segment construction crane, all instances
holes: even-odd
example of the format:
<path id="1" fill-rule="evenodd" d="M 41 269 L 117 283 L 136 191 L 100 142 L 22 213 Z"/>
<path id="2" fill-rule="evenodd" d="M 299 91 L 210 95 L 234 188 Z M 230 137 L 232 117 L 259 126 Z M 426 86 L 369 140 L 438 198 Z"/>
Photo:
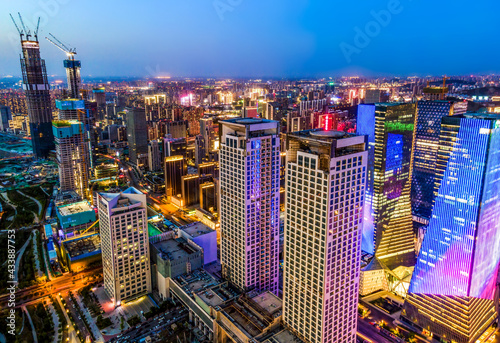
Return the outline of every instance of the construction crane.
<path id="1" fill-rule="evenodd" d="M 18 32 L 21 37 L 21 40 L 24 40 L 22 36 L 26 36 L 26 40 L 30 41 L 29 37 L 31 37 L 31 32 L 28 28 L 27 30 L 21 15 L 18 11 L 19 20 L 21 24 L 22 30 L 20 29 L 11 13 L 10 15 L 11 19 L 15 26 Z M 39 16 L 36 28 L 33 35 L 35 39 L 35 41 L 38 41 L 38 34 L 40 22 L 40 18 Z"/>
<path id="2" fill-rule="evenodd" d="M 81 82 L 80 73 L 81 63 L 79 60 L 75 60 L 76 48 L 70 48 L 53 35 L 54 34 L 49 33 L 51 38 L 44 37 L 55 46 L 66 54 L 68 58 L 64 60 L 64 66 L 66 70 L 69 95 L 69 98 L 74 99 L 81 99 L 79 93 Z M 90 149 L 90 141 L 87 148 L 86 139 L 86 133 L 81 126 L 87 125 L 85 110 L 77 109 L 77 118 L 70 118 L 78 120 L 81 124 L 79 126 L 79 131 L 81 140 L 79 143 L 80 155 L 83 161 L 83 165 L 86 165 L 87 154 L 85 149 Z M 88 197 L 88 187 L 84 189 L 85 197 Z M 81 175 L 87 172 L 80 170 Z"/>
<path id="3" fill-rule="evenodd" d="M 63 43 L 53 35 L 50 32 L 49 34 L 52 38 L 52 39 L 45 37 L 51 43 L 62 51 L 66 53 L 69 59 L 74 60 L 74 55 L 76 55 L 76 48 L 69 48 Z"/>
<path id="4" fill-rule="evenodd" d="M 75 60 L 76 48 L 70 48 L 65 44 L 63 43 L 53 35 L 50 32 L 49 34 L 51 38 L 45 37 L 51 43 L 66 54 L 68 58 L 64 62 L 64 66 L 66 70 L 69 92 L 69 96 L 72 98 L 79 98 L 79 90 L 81 81 L 80 78 L 80 70 L 81 64 L 79 60 Z"/>

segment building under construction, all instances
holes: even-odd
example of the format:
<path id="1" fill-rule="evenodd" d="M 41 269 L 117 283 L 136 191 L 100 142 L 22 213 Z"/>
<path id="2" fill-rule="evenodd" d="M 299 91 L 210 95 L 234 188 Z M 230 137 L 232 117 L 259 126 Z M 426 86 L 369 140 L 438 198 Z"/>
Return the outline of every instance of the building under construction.
<path id="1" fill-rule="evenodd" d="M 52 116 L 50 94 L 50 89 L 47 77 L 45 62 L 40 56 L 40 50 L 38 38 L 38 25 L 32 36 L 31 31 L 27 30 L 19 14 L 19 18 L 21 25 L 21 29 L 11 17 L 20 35 L 22 49 L 21 64 L 23 83 L 23 87 L 26 97 L 26 101 L 33 151 L 36 158 L 46 158 L 50 151 L 54 149 L 54 140 L 52 132 Z"/>

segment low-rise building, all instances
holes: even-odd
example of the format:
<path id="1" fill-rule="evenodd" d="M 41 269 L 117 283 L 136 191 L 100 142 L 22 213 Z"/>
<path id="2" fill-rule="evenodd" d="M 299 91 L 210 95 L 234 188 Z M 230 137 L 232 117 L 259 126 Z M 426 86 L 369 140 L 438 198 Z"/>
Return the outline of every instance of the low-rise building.
<path id="1" fill-rule="evenodd" d="M 203 250 L 193 242 L 182 238 L 176 238 L 174 232 L 170 231 L 154 237 L 150 238 L 150 249 L 152 277 L 152 284 L 156 286 L 161 297 L 163 298 L 167 297 L 168 278 L 173 278 L 200 268 L 203 266 Z"/>
<path id="2" fill-rule="evenodd" d="M 57 215 L 61 229 L 66 237 L 88 228 L 96 221 L 96 214 L 94 210 L 87 201 L 81 201 L 79 202 L 73 203 L 57 206 Z"/>
<path id="3" fill-rule="evenodd" d="M 98 233 L 93 233 L 95 234 L 77 237 L 63 241 L 61 247 L 62 253 L 61 255 L 69 269 L 73 272 L 78 272 L 87 268 L 88 266 L 101 260 L 101 240 Z"/>
<path id="4" fill-rule="evenodd" d="M 177 231 L 178 236 L 184 238 L 189 241 L 190 240 L 202 248 L 203 252 L 204 258 L 203 264 L 206 265 L 213 262 L 217 260 L 217 232 L 201 222 L 196 222 L 180 227 Z"/>

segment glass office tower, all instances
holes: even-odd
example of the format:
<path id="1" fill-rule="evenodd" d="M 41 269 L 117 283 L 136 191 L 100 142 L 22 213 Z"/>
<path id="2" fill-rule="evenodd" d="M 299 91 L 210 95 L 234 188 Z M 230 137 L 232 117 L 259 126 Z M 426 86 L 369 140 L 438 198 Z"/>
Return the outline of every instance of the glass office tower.
<path id="1" fill-rule="evenodd" d="M 404 317 L 416 325 L 447 341 L 474 343 L 481 334 L 496 318 L 495 302 L 500 251 L 500 115 L 471 114 L 443 118 L 437 160 L 437 168 L 435 188 L 437 193 L 432 214 L 413 275 L 408 295 L 404 308 Z"/>

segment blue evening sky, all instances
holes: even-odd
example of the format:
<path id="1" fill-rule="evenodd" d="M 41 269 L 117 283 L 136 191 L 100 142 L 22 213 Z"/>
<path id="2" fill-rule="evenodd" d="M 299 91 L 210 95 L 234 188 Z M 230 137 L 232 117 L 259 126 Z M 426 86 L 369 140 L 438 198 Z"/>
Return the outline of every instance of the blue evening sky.
<path id="1" fill-rule="evenodd" d="M 500 28 L 498 17 L 500 2 L 491 0 L 466 1 L 412 0 L 322 0 L 133 0 L 0 0 L 0 76 L 20 74 L 19 56 L 20 44 L 15 28 L 7 14 L 22 12 L 26 24 L 33 27 L 35 16 L 42 16 L 40 32 L 41 50 L 49 74 L 64 75 L 62 60 L 65 55 L 43 38 L 50 33 L 77 48 L 78 57 L 82 62 L 82 75 L 105 76 L 146 76 L 150 75 L 231 77 L 292 77 L 354 75 L 450 75 L 500 72 L 498 58 L 500 47 L 496 41 Z M 379 23 L 375 22 L 374 13 L 379 13 Z"/>

